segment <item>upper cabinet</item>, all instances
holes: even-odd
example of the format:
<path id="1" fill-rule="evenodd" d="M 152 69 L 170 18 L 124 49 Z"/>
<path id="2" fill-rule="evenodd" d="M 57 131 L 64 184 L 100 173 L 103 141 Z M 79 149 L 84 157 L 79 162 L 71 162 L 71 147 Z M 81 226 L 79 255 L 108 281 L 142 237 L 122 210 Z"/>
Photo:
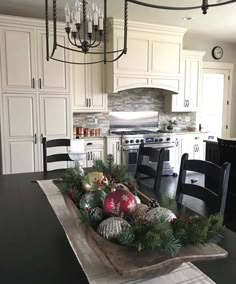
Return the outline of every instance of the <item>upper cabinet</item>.
<path id="1" fill-rule="evenodd" d="M 64 63 L 51 60 L 46 62 L 46 39 L 44 30 L 34 28 L 28 28 L 25 26 L 16 25 L 15 26 L 11 25 L 6 26 L 4 22 L 0 22 L 1 44 L 1 59 L 3 72 L 1 73 L 2 89 L 3 91 L 32 92 L 37 91 L 42 92 L 46 92 L 69 93 L 69 66 Z M 59 58 L 67 59 L 67 55 L 64 49 L 59 49 L 55 51 Z M 65 34 L 58 34 L 58 41 L 64 45 L 66 41 Z M 49 43 L 52 44 L 52 37 Z"/>
<path id="2" fill-rule="evenodd" d="M 52 60 L 48 61 L 46 59 L 46 36 L 45 31 L 37 31 L 37 44 L 38 66 L 38 87 L 40 92 L 54 92 L 65 93 L 69 92 L 69 66 L 68 64 Z M 68 55 L 64 48 L 58 48 L 55 53 L 56 57 L 63 60 L 68 60 Z M 64 46 L 67 42 L 65 32 L 61 33 L 57 33 L 57 39 L 58 43 Z M 53 38 L 54 37 L 50 36 L 49 41 L 50 50 L 52 50 Z"/>
<path id="3" fill-rule="evenodd" d="M 200 97 L 201 75 L 202 63 L 202 59 L 205 53 L 201 51 L 183 50 L 183 61 L 182 68 L 183 80 L 181 81 L 180 90 L 179 94 L 171 96 L 166 96 L 166 108 L 168 111 L 179 112 L 184 112 L 197 111 L 199 107 Z"/>
<path id="4" fill-rule="evenodd" d="M 129 22 L 128 29 L 128 49 L 127 54 L 123 55 L 118 61 L 106 64 L 106 85 L 108 93 L 116 92 L 121 90 L 140 87 L 150 87 L 166 89 L 172 92 L 179 92 L 180 88 L 182 55 L 182 42 L 185 29 L 181 28 L 140 23 L 133 22 Z M 119 20 L 110 19 L 111 29 L 108 35 L 109 40 L 107 50 L 118 50 L 122 49 L 124 44 L 123 41 L 124 36 L 123 27 L 123 22 Z M 109 57 L 109 61 L 113 59 L 118 55 L 116 53 Z"/>
<path id="5" fill-rule="evenodd" d="M 73 105 L 72 107 L 74 112 L 93 112 L 98 111 L 100 112 L 107 111 L 107 96 L 104 90 L 104 66 L 103 62 L 98 64 L 88 65 L 73 65 L 72 79 L 73 89 Z M 103 55 L 99 54 L 89 54 L 85 55 L 80 53 L 73 53 L 73 62 L 82 62 L 99 61 Z"/>
<path id="6" fill-rule="evenodd" d="M 1 33 L 1 50 L 2 74 L 1 72 L 2 80 L 2 90 L 16 90 L 20 89 L 23 91 L 28 91 L 34 89 L 35 85 L 36 69 L 35 55 L 35 51 L 34 30 L 25 28 L 19 28 L 3 27 Z"/>

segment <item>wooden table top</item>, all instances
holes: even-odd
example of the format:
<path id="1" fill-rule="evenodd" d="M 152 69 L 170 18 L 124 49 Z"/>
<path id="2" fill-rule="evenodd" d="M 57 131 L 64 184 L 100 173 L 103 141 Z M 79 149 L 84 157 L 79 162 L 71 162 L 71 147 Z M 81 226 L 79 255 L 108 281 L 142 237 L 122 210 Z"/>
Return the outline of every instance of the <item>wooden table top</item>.
<path id="1" fill-rule="evenodd" d="M 59 173 L 53 173 L 46 174 L 39 172 L 35 173 L 7 175 L 0 176 L 0 226 L 1 230 L 0 237 L 0 283 L 48 284 L 60 284 L 71 283 L 88 284 L 87 279 L 74 254 L 63 230 L 57 218 L 46 197 L 38 184 L 31 181 L 56 178 L 61 174 Z M 194 264 L 217 283 L 232 284 L 236 284 L 236 233 L 226 230 L 225 236 L 220 245 L 229 252 L 229 258 L 206 262 L 195 262 Z"/>

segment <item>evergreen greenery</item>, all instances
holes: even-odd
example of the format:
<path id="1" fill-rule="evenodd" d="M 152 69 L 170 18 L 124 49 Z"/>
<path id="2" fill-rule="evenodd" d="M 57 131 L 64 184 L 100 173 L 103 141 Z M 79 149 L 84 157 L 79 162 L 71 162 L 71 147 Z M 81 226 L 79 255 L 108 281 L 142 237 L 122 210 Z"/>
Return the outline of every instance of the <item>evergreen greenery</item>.
<path id="1" fill-rule="evenodd" d="M 114 159 L 112 155 L 107 155 L 107 159 L 106 159 L 105 163 L 101 160 L 95 160 L 94 163 L 93 167 L 96 171 L 103 172 L 104 175 L 108 178 L 109 182 L 110 183 L 114 182 L 115 183 L 125 183 L 130 181 L 130 176 L 128 175 L 128 171 L 126 166 L 124 166 L 118 165 L 114 163 Z"/>
<path id="2" fill-rule="evenodd" d="M 201 216 L 187 216 L 184 214 L 170 222 L 162 217 L 155 223 L 149 222 L 145 217 L 140 219 L 138 222 L 131 215 L 127 220 L 131 226 L 129 229 L 121 233 L 118 238 L 114 242 L 124 245 L 135 247 L 140 251 L 143 250 L 159 250 L 168 253 L 172 256 L 174 256 L 179 252 L 180 248 L 188 245 L 205 244 L 203 243 L 213 242 L 215 243 L 221 240 L 224 227 L 223 226 L 223 218 L 220 214 L 212 215 L 208 218 Z M 88 214 L 82 211 L 79 207 L 79 201 L 84 193 L 83 188 L 83 184 L 88 182 L 88 176 L 82 174 L 78 166 L 74 168 L 68 169 L 62 178 L 61 182 L 57 182 L 60 190 L 71 198 L 78 208 L 79 210 L 78 214 L 83 223 L 94 228 L 96 231 L 96 226 L 91 221 Z M 126 167 L 115 165 L 112 155 L 108 155 L 106 164 L 99 160 L 95 161 L 94 168 L 96 171 L 101 172 L 107 177 L 109 184 L 103 184 L 102 190 L 106 192 L 110 192 L 112 183 L 126 183 L 132 186 Z M 160 201 L 162 206 L 172 210 L 176 209 L 176 203 L 174 199 L 166 198 Z"/>

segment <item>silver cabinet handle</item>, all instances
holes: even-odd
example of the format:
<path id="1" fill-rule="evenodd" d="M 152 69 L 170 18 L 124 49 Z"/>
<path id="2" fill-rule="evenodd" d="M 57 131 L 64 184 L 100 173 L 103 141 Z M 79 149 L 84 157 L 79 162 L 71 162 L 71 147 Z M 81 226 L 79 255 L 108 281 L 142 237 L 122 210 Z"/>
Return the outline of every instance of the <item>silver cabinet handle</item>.
<path id="1" fill-rule="evenodd" d="M 39 80 L 39 89 L 42 89 L 42 81 L 40 77 Z"/>
<path id="2" fill-rule="evenodd" d="M 35 89 L 35 80 L 36 79 L 32 78 L 32 88 Z"/>
<path id="3" fill-rule="evenodd" d="M 91 107 L 91 99 L 89 97 L 89 107 Z"/>
<path id="4" fill-rule="evenodd" d="M 88 152 L 87 155 L 87 160 L 90 160 L 90 152 Z"/>
<path id="5" fill-rule="evenodd" d="M 85 102 L 85 106 L 88 107 L 88 99 L 86 98 Z"/>
<path id="6" fill-rule="evenodd" d="M 90 159 L 93 160 L 93 156 L 91 151 L 90 154 Z"/>
<path id="7" fill-rule="evenodd" d="M 189 107 L 189 100 L 187 100 L 187 107 Z"/>
<path id="8" fill-rule="evenodd" d="M 186 100 L 184 100 L 184 107 L 186 107 Z"/>
<path id="9" fill-rule="evenodd" d="M 177 147 L 179 143 L 177 138 L 175 141 L 176 148 Z"/>
<path id="10" fill-rule="evenodd" d="M 34 134 L 34 144 L 37 144 L 37 136 L 38 135 Z"/>

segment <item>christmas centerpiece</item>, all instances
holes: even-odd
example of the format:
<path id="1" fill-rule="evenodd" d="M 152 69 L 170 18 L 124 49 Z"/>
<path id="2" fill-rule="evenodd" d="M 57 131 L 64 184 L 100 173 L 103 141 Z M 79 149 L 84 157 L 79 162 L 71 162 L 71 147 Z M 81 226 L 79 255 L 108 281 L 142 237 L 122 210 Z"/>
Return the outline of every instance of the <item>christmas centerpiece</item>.
<path id="1" fill-rule="evenodd" d="M 104 251 L 109 260 L 116 268 L 120 272 L 125 274 L 126 268 L 133 273 L 136 271 L 133 266 L 134 264 L 130 263 L 130 259 L 134 259 L 136 268 L 142 267 L 142 273 L 144 272 L 143 267 L 143 261 L 146 261 L 146 266 L 156 271 L 157 267 L 152 265 L 156 263 L 163 265 L 169 265 L 165 260 L 170 258 L 174 260 L 175 265 L 179 264 L 185 260 L 190 260 L 191 248 L 200 244 L 215 243 L 220 240 L 223 229 L 223 221 L 221 215 L 212 215 L 207 218 L 205 217 L 193 215 L 184 215 L 179 216 L 174 213 L 172 208 L 176 201 L 163 202 L 167 205 L 160 204 L 157 200 L 152 200 L 140 193 L 134 179 L 128 175 L 126 167 L 115 165 L 112 156 L 108 155 L 107 161 L 105 163 L 101 161 L 95 161 L 93 171 L 88 173 L 82 173 L 78 167 L 72 168 L 67 170 L 58 186 L 63 193 L 72 200 L 78 211 L 79 218 L 86 224 L 89 231 L 89 235 L 100 249 Z M 206 258 L 206 252 L 203 247 L 197 249 L 201 254 L 200 260 Z M 209 249 L 208 254 L 216 255 L 214 248 Z M 138 258 L 140 253 L 143 253 L 140 264 Z M 124 258 L 122 262 L 120 258 Z"/>

